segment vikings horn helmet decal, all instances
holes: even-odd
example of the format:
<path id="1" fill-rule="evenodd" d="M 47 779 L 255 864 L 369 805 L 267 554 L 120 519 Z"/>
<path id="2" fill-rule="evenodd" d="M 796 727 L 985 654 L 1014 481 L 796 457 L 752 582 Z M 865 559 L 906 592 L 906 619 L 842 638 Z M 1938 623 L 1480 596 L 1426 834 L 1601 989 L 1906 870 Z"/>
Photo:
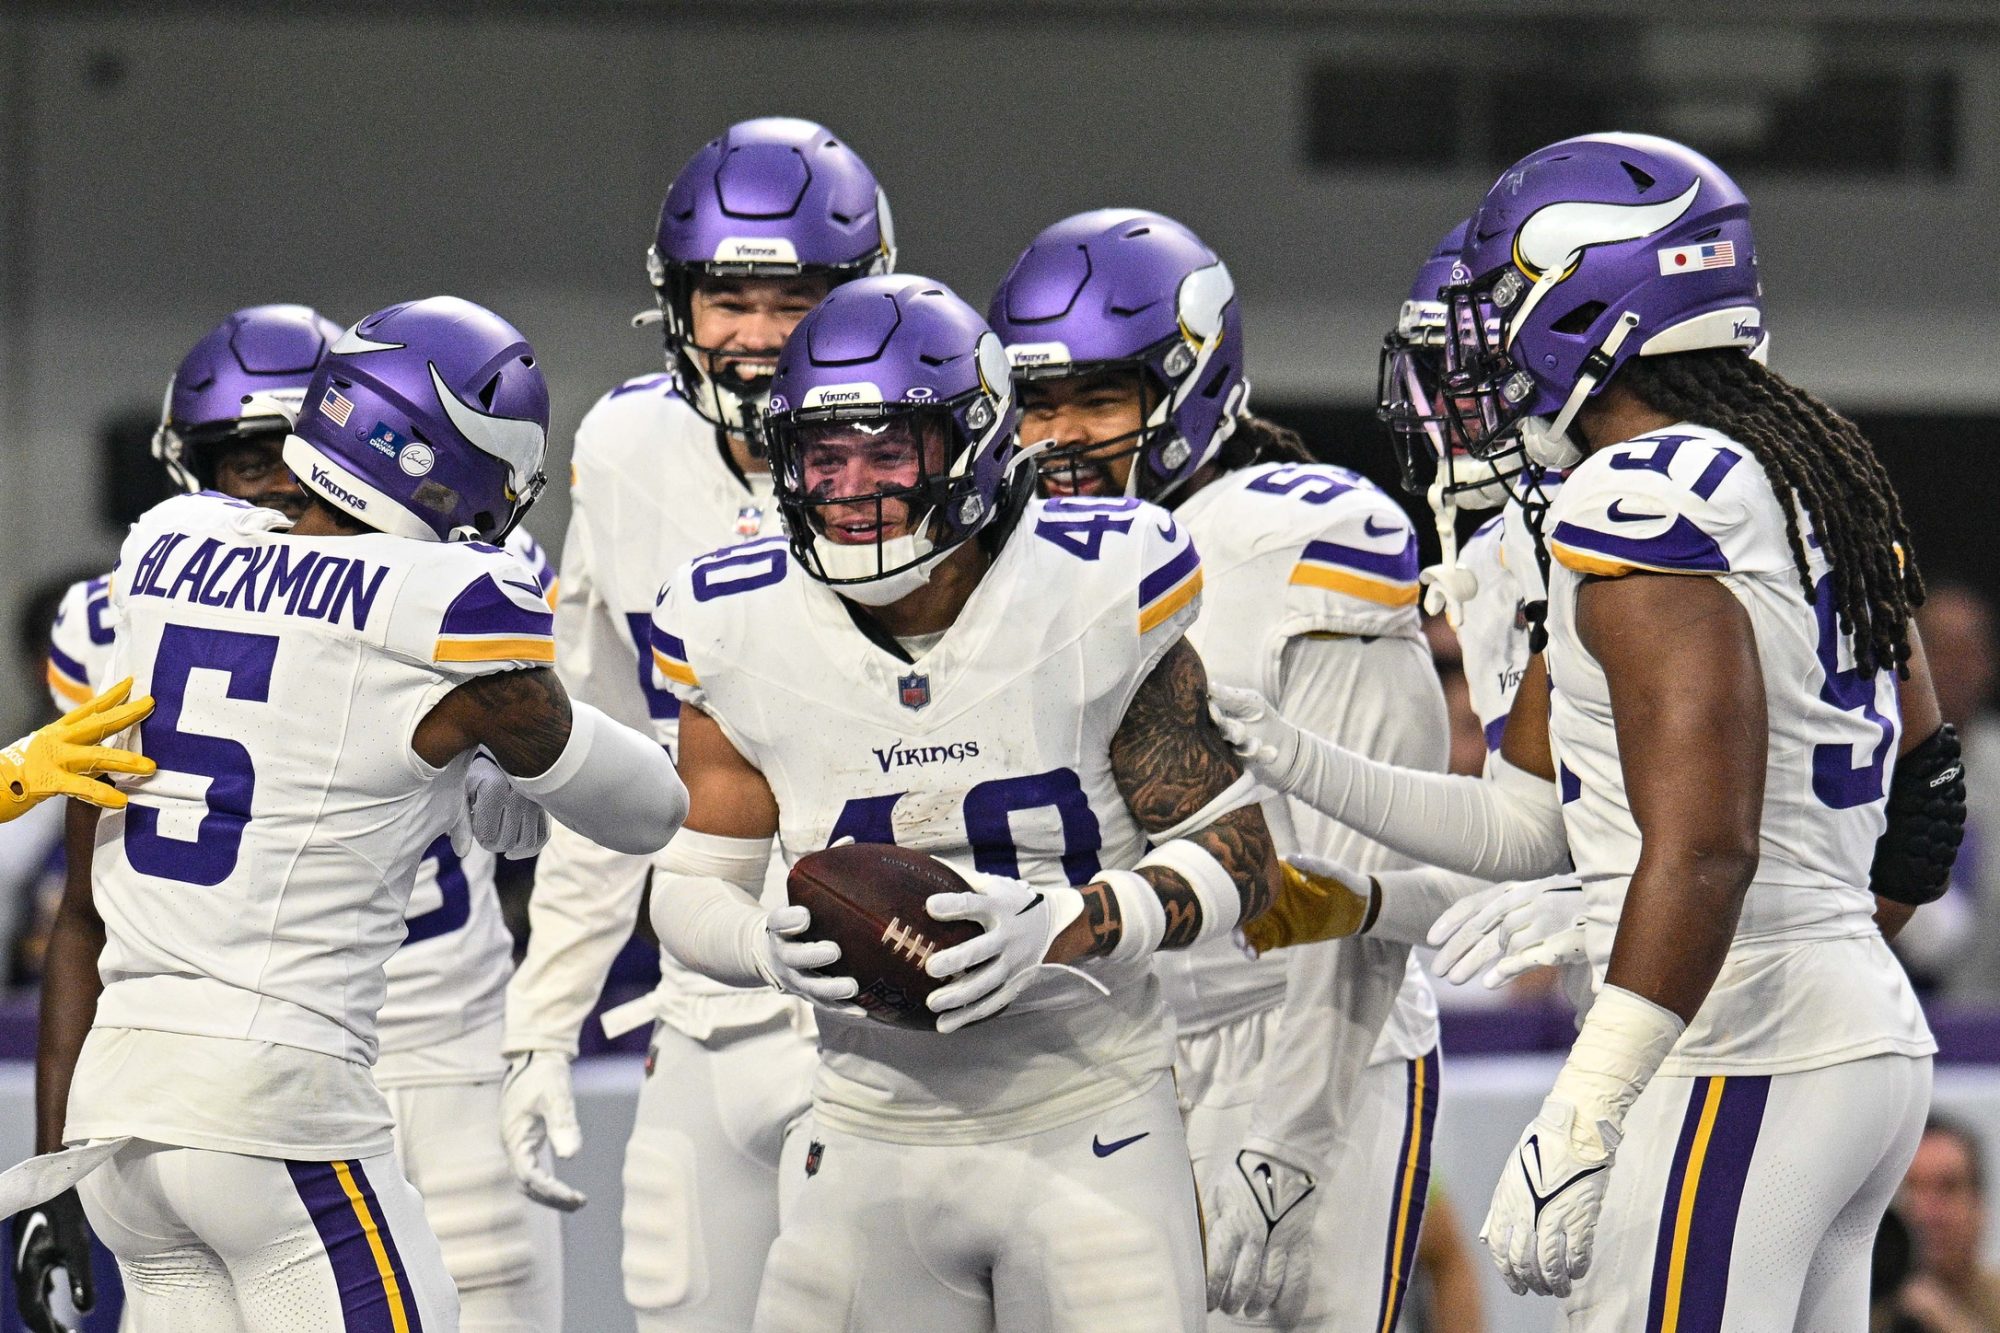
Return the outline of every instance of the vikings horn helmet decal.
<path id="1" fill-rule="evenodd" d="M 545 484 L 542 469 L 549 410 L 548 392 L 534 352 L 518 330 L 488 310 L 459 298 L 443 296 L 392 306 L 363 320 L 341 337 L 311 380 L 299 419 L 285 445 L 284 459 L 310 491 L 374 529 L 415 539 L 500 541 L 525 513 Z"/>
<path id="2" fill-rule="evenodd" d="M 1101 209 L 1069 217 L 1040 232 L 1003 280 L 990 305 L 989 321 L 1006 344 L 1016 380 L 1054 379 L 1124 367 L 1141 375 L 1144 415 L 1140 428 L 1125 440 L 1136 455 L 1127 490 L 1153 500 L 1169 495 L 1217 454 L 1248 407 L 1240 308 L 1230 274 L 1220 258 L 1189 229 L 1157 213 L 1133 209 Z M 1110 439 L 1089 446 L 1092 458 L 1102 463 Z M 1045 450 L 1037 460 L 1044 467 L 1060 456 Z"/>
<path id="3" fill-rule="evenodd" d="M 1708 159 L 1673 141 L 1645 135 L 1597 134 L 1562 141 L 1526 156 L 1501 175 L 1472 218 L 1463 255 L 1465 277 L 1448 288 L 1447 405 L 1457 443 L 1476 457 L 1497 458 L 1523 450 L 1538 464 L 1564 467 L 1578 456 L 1567 430 L 1585 401 L 1629 358 L 1714 347 L 1756 348 L 1762 338 L 1761 293 L 1747 200 L 1734 182 Z"/>

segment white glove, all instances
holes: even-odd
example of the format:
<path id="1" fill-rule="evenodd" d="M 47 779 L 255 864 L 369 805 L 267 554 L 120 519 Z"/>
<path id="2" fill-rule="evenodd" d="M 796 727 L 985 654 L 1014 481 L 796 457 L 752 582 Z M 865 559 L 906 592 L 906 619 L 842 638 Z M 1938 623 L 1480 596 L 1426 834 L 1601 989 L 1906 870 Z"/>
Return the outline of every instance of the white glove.
<path id="1" fill-rule="evenodd" d="M 1601 990 L 1538 1116 L 1528 1125 L 1502 1174 L 1480 1235 L 1511 1290 L 1565 1296 L 1590 1267 L 1598 1221 L 1626 1116 L 1686 1027 L 1679 1015 L 1624 987 L 1608 985 Z"/>
<path id="2" fill-rule="evenodd" d="M 1207 1224 L 1208 1308 L 1258 1321 L 1277 1310 L 1282 1324 L 1305 1297 L 1310 1269 L 1313 1223 L 1319 1199 L 1313 1174 L 1277 1158 L 1245 1147 L 1214 1186 Z"/>
<path id="3" fill-rule="evenodd" d="M 998 1013 L 1018 995 L 1044 960 L 1054 939 L 1083 912 L 1083 899 L 1076 889 L 1066 887 L 1041 890 L 1021 880 L 975 872 L 970 877 L 974 892 L 934 894 L 925 901 L 928 914 L 937 921 L 973 920 L 984 926 L 982 933 L 969 941 L 932 954 L 924 969 L 934 978 L 960 977 L 930 995 L 927 1006 L 938 1015 L 937 1030 L 945 1034 Z"/>
<path id="4" fill-rule="evenodd" d="M 1269 786 L 1285 792 L 1290 792 L 1298 779 L 1303 747 L 1300 729 L 1283 718 L 1269 701 L 1255 691 L 1209 682 L 1209 711 L 1219 731 L 1254 777 Z"/>
<path id="5" fill-rule="evenodd" d="M 1621 1133 L 1610 1120 L 1586 1126 L 1569 1103 L 1550 1097 L 1527 1128 L 1503 1172 L 1479 1236 L 1488 1247 L 1501 1276 L 1516 1294 L 1569 1295 L 1574 1280 L 1585 1275 L 1591 1263 L 1595 1232 Z"/>
<path id="6" fill-rule="evenodd" d="M 549 819 L 542 806 L 515 788 L 503 770 L 485 754 L 475 754 L 467 771 L 464 788 L 467 811 L 474 837 L 480 845 L 507 859 L 520 859 L 537 854 L 549 839 Z"/>
<path id="7" fill-rule="evenodd" d="M 1450 982 L 1463 985 L 1486 968 L 1483 984 L 1491 990 L 1537 966 L 1586 962 L 1580 879 L 1570 873 L 1541 879 L 1500 884 L 1456 902 L 1443 913 L 1429 931 L 1428 942 L 1439 949 L 1436 967 Z"/>
<path id="8" fill-rule="evenodd" d="M 578 1153 L 582 1141 L 571 1087 L 569 1055 L 559 1051 L 535 1050 L 514 1054 L 503 1084 L 501 1096 L 501 1133 L 511 1170 L 524 1192 L 537 1203 L 570 1213 L 587 1203 L 587 1195 L 561 1181 L 543 1166 L 542 1149 L 546 1143 L 558 1158 L 567 1159 Z"/>
<path id="9" fill-rule="evenodd" d="M 818 970 L 840 961 L 840 946 L 832 940 L 802 940 L 797 938 L 810 928 L 811 920 L 808 908 L 795 904 L 776 908 L 765 914 L 753 957 L 757 971 L 773 988 L 804 999 L 816 1006 L 859 1018 L 866 1012 L 851 1000 L 859 991 L 858 982 L 851 976 L 831 975 Z"/>

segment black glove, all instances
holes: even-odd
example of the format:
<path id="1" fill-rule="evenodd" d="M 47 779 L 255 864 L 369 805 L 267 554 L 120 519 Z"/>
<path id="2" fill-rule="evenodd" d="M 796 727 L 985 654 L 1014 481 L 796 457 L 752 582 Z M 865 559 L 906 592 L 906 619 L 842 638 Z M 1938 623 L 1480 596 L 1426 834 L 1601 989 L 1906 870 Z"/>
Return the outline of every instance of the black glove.
<path id="1" fill-rule="evenodd" d="M 91 1235 L 79 1197 L 73 1187 L 12 1218 L 10 1244 L 18 1311 L 31 1333 L 65 1333 L 67 1326 L 60 1323 L 50 1308 L 51 1287 L 56 1269 L 66 1270 L 70 1298 L 78 1312 L 90 1312 L 94 1303 L 91 1269 Z"/>

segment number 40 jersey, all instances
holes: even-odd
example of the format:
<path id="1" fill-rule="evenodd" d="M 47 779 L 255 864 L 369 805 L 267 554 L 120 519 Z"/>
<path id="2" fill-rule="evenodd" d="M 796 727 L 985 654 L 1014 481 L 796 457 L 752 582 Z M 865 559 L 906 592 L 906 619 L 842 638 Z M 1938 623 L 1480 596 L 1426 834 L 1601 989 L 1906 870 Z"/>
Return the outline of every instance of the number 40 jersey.
<path id="1" fill-rule="evenodd" d="M 1081 885 L 1106 868 L 1130 868 L 1147 845 L 1114 780 L 1109 747 L 1140 684 L 1198 614 L 1201 564 L 1187 533 L 1166 511 L 1130 498 L 1030 501 L 952 627 L 910 663 L 861 631 L 842 598 L 801 571 L 782 538 L 751 542 L 691 562 L 670 580 L 654 618 L 653 653 L 661 684 L 712 717 L 777 796 L 780 846 L 787 863 L 845 837 L 917 848 L 956 866 L 1047 885 Z M 944 1037 L 822 1011 L 814 1110 L 826 1123 L 864 1137 L 921 1143 L 994 1141 L 1058 1127 L 1143 1094 L 1172 1064 L 1170 1025 L 1149 963 L 1094 959 L 1082 966 L 1109 994 L 1057 969 L 1046 970 L 1003 1014 Z"/>
<path id="2" fill-rule="evenodd" d="M 111 620 L 118 626 L 106 678 L 128 675 L 157 701 L 134 746 L 159 764 L 156 775 L 130 786 L 130 806 L 98 821 L 93 888 L 107 931 L 96 1027 L 142 1029 L 276 1043 L 363 1064 L 374 1062 L 386 964 L 404 939 L 404 917 L 420 856 L 459 816 L 466 756 L 434 770 L 410 746 L 416 726 L 449 691 L 473 676 L 552 662 L 551 613 L 534 572 L 494 546 L 421 543 L 387 535 L 292 537 L 282 515 L 209 493 L 169 499 L 135 523 L 111 580 Z"/>
<path id="3" fill-rule="evenodd" d="M 1680 1075 L 1791 1073 L 1886 1052 L 1923 1056 L 1935 1048 L 1907 980 L 1871 920 L 1875 903 L 1868 887 L 1873 849 L 1885 826 L 1885 797 L 1897 750 L 1901 719 L 1893 672 L 1855 670 L 1852 640 L 1837 625 L 1830 569 L 1804 512 L 1799 520 L 1816 592 L 1806 601 L 1788 539 L 1784 506 L 1750 450 L 1714 430 L 1684 423 L 1594 452 L 1569 475 L 1545 519 L 1551 557 L 1547 660 L 1552 684 L 1551 736 L 1570 851 L 1584 887 L 1587 945 L 1600 982 L 1642 840 L 1626 794 L 1606 676 L 1579 637 L 1575 604 L 1585 578 L 1657 573 L 1714 577 L 1742 603 L 1754 632 L 1768 719 L 1768 750 L 1757 870 L 1743 902 L 1734 942 L 1712 991 L 1661 1072 Z"/>

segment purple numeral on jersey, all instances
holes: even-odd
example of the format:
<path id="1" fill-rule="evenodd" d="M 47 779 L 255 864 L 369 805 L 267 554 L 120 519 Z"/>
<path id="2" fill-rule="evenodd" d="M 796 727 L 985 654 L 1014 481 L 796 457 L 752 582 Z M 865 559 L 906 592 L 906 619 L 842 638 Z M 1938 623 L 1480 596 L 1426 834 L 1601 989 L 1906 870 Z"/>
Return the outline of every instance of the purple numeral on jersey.
<path id="1" fill-rule="evenodd" d="M 256 771 L 249 751 L 236 740 L 182 730 L 180 723 L 189 673 L 196 668 L 226 673 L 225 697 L 252 702 L 267 702 L 279 640 L 278 636 L 167 624 L 162 635 L 151 675 L 155 710 L 141 725 L 142 749 L 163 771 L 207 777 L 206 807 L 193 842 L 161 836 L 157 809 L 134 802 L 128 807 L 124 839 L 127 858 L 136 870 L 155 877 L 204 886 L 221 884 L 236 867 L 244 828 L 250 818 Z"/>
<path id="2" fill-rule="evenodd" d="M 782 540 L 768 540 L 748 545 L 737 551 L 728 551 L 705 559 L 694 568 L 691 585 L 695 600 L 702 602 L 775 584 L 786 576 L 787 554 Z"/>
<path id="3" fill-rule="evenodd" d="M 1087 561 L 1095 561 L 1100 557 L 1102 543 L 1107 532 L 1127 533 L 1135 520 L 1129 515 L 1139 502 L 1132 498 L 1067 497 L 1047 500 L 1035 528 L 1036 535 Z"/>
<path id="4" fill-rule="evenodd" d="M 407 918 L 405 945 L 434 938 L 457 930 L 466 924 L 470 916 L 470 887 L 461 863 L 451 844 L 450 834 L 442 834 L 425 850 L 422 860 L 434 862 L 441 901 L 438 907 Z"/>
<path id="5" fill-rule="evenodd" d="M 983 873 L 1019 877 L 1019 846 L 1013 835 L 1010 816 L 1030 810 L 1051 808 L 1058 818 L 1063 838 L 1062 864 L 1071 884 L 1084 884 L 1100 872 L 1101 827 L 1076 772 L 1062 767 L 1044 773 L 990 780 L 969 788 L 963 803 L 963 817 L 976 868 Z M 894 844 L 893 809 L 904 794 L 900 792 L 850 799 L 844 806 L 828 838 L 829 845 L 849 836 L 862 843 Z"/>
<path id="6" fill-rule="evenodd" d="M 1247 485 L 1247 490 L 1293 498 L 1309 504 L 1322 505 L 1355 488 L 1352 484 L 1319 471 L 1297 471 L 1290 468 L 1280 468 L 1256 478 Z"/>
<path id="7" fill-rule="evenodd" d="M 1814 605 L 1819 627 L 1817 652 L 1825 678 L 1819 698 L 1846 712 L 1856 713 L 1879 728 L 1880 736 L 1868 761 L 1857 768 L 1853 763 L 1852 743 L 1815 744 L 1812 765 L 1814 795 L 1832 809 L 1850 809 L 1883 799 L 1885 793 L 1884 770 L 1898 734 L 1899 719 L 1879 713 L 1874 706 L 1878 674 L 1839 669 L 1839 651 L 1842 640 L 1834 607 L 1831 575 L 1825 575 L 1816 583 Z"/>

